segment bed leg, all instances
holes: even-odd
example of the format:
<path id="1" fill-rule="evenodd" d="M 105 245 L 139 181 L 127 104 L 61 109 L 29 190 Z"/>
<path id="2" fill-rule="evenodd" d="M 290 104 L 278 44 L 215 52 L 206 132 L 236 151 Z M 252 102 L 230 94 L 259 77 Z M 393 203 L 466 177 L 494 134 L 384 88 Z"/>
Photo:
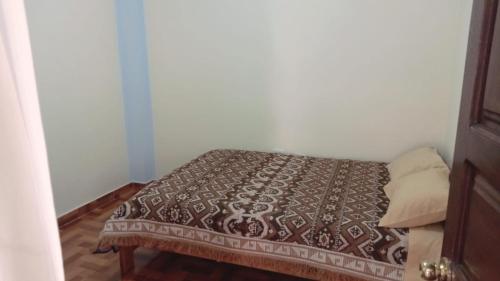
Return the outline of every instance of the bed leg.
<path id="1" fill-rule="evenodd" d="M 130 247 L 120 247 L 119 253 L 120 265 L 122 280 L 125 281 L 132 281 L 131 276 L 133 275 L 134 269 L 134 250 L 137 248 L 134 246 Z"/>

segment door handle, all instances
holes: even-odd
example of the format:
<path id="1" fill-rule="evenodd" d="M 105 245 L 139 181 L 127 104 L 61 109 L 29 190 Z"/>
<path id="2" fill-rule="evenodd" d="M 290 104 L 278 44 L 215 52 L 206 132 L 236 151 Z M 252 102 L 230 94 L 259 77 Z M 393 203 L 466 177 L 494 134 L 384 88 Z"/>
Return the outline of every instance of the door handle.
<path id="1" fill-rule="evenodd" d="M 436 262 L 423 261 L 420 265 L 421 277 L 426 280 L 451 281 L 452 281 L 452 272 L 450 266 L 451 262 L 447 257 L 442 257 L 439 262 L 435 263 Z"/>

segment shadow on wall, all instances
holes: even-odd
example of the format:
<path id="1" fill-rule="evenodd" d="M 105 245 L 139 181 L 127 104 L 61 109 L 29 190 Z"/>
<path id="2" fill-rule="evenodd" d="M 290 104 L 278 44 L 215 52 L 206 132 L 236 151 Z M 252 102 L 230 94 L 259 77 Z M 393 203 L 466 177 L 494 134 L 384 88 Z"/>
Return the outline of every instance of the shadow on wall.
<path id="1" fill-rule="evenodd" d="M 387 160 L 412 147 L 427 144 L 433 145 L 445 152 L 449 150 L 445 135 L 450 125 L 450 99 L 461 80 L 456 74 L 459 33 L 463 31 L 458 16 L 463 6 L 459 1 L 417 1 L 410 3 L 391 1 L 385 5 L 347 1 L 269 1 L 259 0 L 248 2 L 224 0 L 209 3 L 153 0 L 146 2 L 146 14 L 154 117 L 157 175 L 161 175 L 204 152 L 216 148 L 237 148 L 269 151 L 277 149 L 302 154 L 376 160 Z"/>

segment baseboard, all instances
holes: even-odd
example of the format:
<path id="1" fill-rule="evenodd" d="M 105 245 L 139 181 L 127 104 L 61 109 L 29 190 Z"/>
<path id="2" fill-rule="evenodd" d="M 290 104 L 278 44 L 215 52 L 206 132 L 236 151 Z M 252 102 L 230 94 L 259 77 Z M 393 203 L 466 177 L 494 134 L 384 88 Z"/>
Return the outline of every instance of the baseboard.
<path id="1" fill-rule="evenodd" d="M 61 216 L 58 219 L 58 224 L 59 228 L 63 228 L 77 221 L 82 217 L 97 208 L 103 207 L 114 202 L 118 200 L 125 200 L 127 199 L 147 185 L 147 184 L 133 182 L 125 185 L 102 196 L 94 200 Z"/>

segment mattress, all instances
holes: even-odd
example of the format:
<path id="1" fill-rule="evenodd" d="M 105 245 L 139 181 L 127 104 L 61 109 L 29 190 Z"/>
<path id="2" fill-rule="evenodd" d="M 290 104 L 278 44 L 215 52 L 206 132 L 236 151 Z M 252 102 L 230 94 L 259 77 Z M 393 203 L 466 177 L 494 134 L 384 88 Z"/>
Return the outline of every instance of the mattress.
<path id="1" fill-rule="evenodd" d="M 385 163 L 366 161 L 344 160 L 238 150 L 213 150 L 202 155 L 160 179 L 152 182 L 119 207 L 105 224 L 100 236 L 100 247 L 121 246 L 140 246 L 191 255 L 275 271 L 313 279 L 332 280 L 342 275 L 371 280 L 402 280 L 407 253 L 408 229 L 377 227 L 378 222 L 385 212 L 389 201 L 382 189 L 389 179 Z"/>

